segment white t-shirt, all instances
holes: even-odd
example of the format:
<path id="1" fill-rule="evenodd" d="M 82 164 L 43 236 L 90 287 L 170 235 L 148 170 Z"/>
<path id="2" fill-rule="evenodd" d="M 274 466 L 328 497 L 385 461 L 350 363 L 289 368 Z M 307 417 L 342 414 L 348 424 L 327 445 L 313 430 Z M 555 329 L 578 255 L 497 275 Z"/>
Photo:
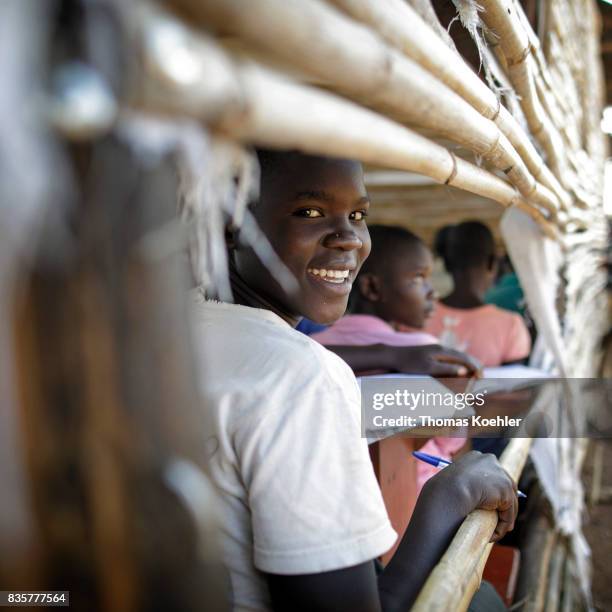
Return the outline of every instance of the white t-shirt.
<path id="1" fill-rule="evenodd" d="M 271 311 L 199 300 L 194 307 L 195 348 L 199 359 L 198 378 L 207 430 L 216 433 L 207 443 L 211 451 L 211 474 L 221 494 L 223 529 L 223 549 L 231 583 L 231 600 L 235 610 L 270 610 L 268 587 L 260 571 L 286 575 L 317 573 L 357 565 L 382 554 L 394 544 L 397 536 L 390 524 L 369 457 L 366 440 L 360 437 L 360 395 L 353 372 L 340 358 L 296 330 Z"/>

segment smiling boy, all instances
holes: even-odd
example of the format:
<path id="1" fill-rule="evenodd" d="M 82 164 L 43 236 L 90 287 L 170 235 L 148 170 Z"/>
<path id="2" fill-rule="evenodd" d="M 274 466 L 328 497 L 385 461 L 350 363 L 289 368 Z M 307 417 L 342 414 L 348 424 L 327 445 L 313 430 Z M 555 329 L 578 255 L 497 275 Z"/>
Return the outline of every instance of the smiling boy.
<path id="1" fill-rule="evenodd" d="M 492 457 L 471 453 L 427 483 L 409 526 L 391 562 L 377 579 L 373 560 L 391 547 L 397 537 L 389 522 L 369 458 L 366 441 L 360 437 L 360 396 L 353 373 L 340 358 L 292 328 L 302 315 L 327 324 L 343 315 L 352 283 L 371 246 L 365 219 L 369 205 L 359 163 L 290 153 L 260 152 L 261 195 L 252 212 L 275 250 L 296 278 L 298 289 L 290 296 L 235 233 L 230 239 L 231 281 L 236 304 L 201 301 L 194 308 L 195 345 L 201 359 L 199 379 L 207 430 L 216 432 L 209 442 L 211 475 L 221 494 L 224 555 L 230 576 L 232 605 L 234 610 L 406 610 L 464 517 L 477 506 L 498 511 L 500 517 L 495 536 L 500 537 L 513 525 L 517 506 L 514 483 Z"/>
<path id="2" fill-rule="evenodd" d="M 280 258 L 294 275 L 299 287 L 297 293 L 288 296 L 249 247 L 233 249 L 234 273 L 230 280 L 248 279 L 249 287 L 267 300 L 278 315 L 294 327 L 302 316 L 321 323 L 332 323 L 344 314 L 349 293 L 358 270 L 370 251 L 370 240 L 365 220 L 369 204 L 360 165 L 348 160 L 336 160 L 292 154 L 266 152 L 259 155 L 262 176 L 260 198 L 253 212 L 261 228 Z M 258 306 L 256 297 L 253 305 L 247 297 L 248 305 Z M 312 176 L 318 177 L 313 185 Z"/>

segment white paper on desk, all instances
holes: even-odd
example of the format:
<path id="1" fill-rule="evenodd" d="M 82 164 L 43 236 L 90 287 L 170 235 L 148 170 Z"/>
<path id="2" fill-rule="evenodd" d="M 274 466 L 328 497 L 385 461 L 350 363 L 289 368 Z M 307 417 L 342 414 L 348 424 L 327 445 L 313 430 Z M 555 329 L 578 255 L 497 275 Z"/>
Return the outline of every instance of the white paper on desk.
<path id="1" fill-rule="evenodd" d="M 397 381 L 396 389 L 402 389 L 402 381 L 408 384 L 412 381 L 410 392 L 417 393 L 421 391 L 425 393 L 440 394 L 444 396 L 460 395 L 435 378 L 423 375 L 410 375 L 394 373 L 381 375 L 361 377 L 356 380 L 362 387 L 362 381 L 367 379 L 371 382 L 378 381 L 384 382 Z M 437 419 L 453 419 L 470 417 L 475 414 L 473 407 L 465 406 L 459 410 L 449 401 L 450 405 L 427 405 L 427 416 Z M 369 443 L 401 432 L 406 432 L 417 428 L 422 430 L 422 425 L 414 427 L 407 426 L 395 427 L 383 430 L 378 428 L 372 429 L 366 427 L 365 431 L 371 434 L 375 431 L 375 436 L 366 435 Z M 362 420 L 364 417 L 363 397 L 362 399 Z"/>
<path id="2" fill-rule="evenodd" d="M 431 392 L 434 392 L 446 394 L 455 392 L 443 383 L 441 379 L 425 375 L 418 375 L 399 373 L 389 373 L 377 375 L 360 377 L 356 379 L 361 386 L 361 378 L 393 379 L 406 380 L 418 380 L 423 381 Z M 439 407 L 435 414 L 431 415 L 437 418 L 446 418 L 458 415 L 468 417 L 475 414 L 473 407 L 465 407 L 460 412 L 449 406 Z M 466 378 L 466 384 L 469 379 Z"/>
<path id="3" fill-rule="evenodd" d="M 481 392 L 486 390 L 488 393 L 509 392 L 517 390 L 538 384 L 538 380 L 554 378 L 548 373 L 540 369 L 519 365 L 513 365 L 511 366 L 505 366 L 486 368 L 483 371 L 483 378 L 476 380 L 472 388 L 473 392 Z"/>
<path id="4" fill-rule="evenodd" d="M 509 392 L 538 384 L 538 380 L 555 378 L 551 374 L 539 369 L 521 365 L 509 365 L 496 367 L 483 368 L 483 378 L 474 380 L 469 392 L 476 393 L 485 391 L 488 393 Z M 432 381 L 431 385 L 438 385 L 437 391 L 445 393 L 454 392 L 438 379 L 428 376 L 397 373 L 376 375 L 376 378 L 390 378 L 424 380 Z M 473 409 L 469 411 L 463 411 L 464 415 L 470 416 L 474 413 Z"/>

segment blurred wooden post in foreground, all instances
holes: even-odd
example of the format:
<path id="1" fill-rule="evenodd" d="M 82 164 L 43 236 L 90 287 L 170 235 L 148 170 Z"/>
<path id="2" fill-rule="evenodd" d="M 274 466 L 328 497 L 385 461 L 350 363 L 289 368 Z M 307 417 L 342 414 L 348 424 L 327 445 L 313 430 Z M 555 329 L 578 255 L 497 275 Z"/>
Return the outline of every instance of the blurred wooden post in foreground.
<path id="1" fill-rule="evenodd" d="M 0 533 L 0 583 L 2 589 L 69 590 L 71 610 L 112 611 L 225 610 L 225 577 L 215 542 L 214 497 L 206 475 L 208 433 L 202 427 L 201 408 L 196 389 L 196 370 L 188 339 L 188 281 L 182 261 L 184 242 L 176 216 L 177 181 L 172 159 L 154 160 L 143 157 L 112 135 L 99 134 L 57 147 L 73 177 L 72 202 L 58 201 L 47 207 L 43 230 L 32 236 L 34 257 L 14 273 L 7 310 L 11 327 L 12 397 L 2 421 L 13 425 L 15 451 L 12 455 L 23 498 L 3 498 L 3 513 L 11 509 L 28 515 L 27 551 L 18 549 L 19 540 Z M 70 45 L 92 33 L 80 22 L 83 3 L 57 2 L 63 28 L 71 29 L 51 55 L 55 61 L 70 63 L 75 51 Z M 108 35 L 113 19 L 99 19 L 97 32 Z M 100 48 L 111 55 L 121 48 L 116 38 Z M 88 3 L 104 18 L 105 2 Z M 94 66 L 103 76 L 113 61 Z"/>
<path id="2" fill-rule="evenodd" d="M 206 433 L 199 427 L 192 358 L 187 345 L 186 281 L 178 265 L 177 253 L 156 252 L 176 233 L 174 202 L 177 187 L 168 166 L 149 172 L 141 170 L 127 150 L 111 141 L 92 146 L 88 176 L 84 176 L 82 197 L 73 213 L 71 243 L 59 261 L 53 259 L 53 235 L 44 236 L 41 252 L 17 305 L 16 337 L 24 445 L 42 557 L 42 575 L 46 589 L 70 589 L 75 609 L 124 610 L 154 610 L 215 608 L 210 581 L 219 576 L 204 558 L 215 550 L 201 551 L 202 535 L 189 510 L 168 483 L 168 472 L 177 461 L 189 466 L 204 480 Z"/>
<path id="3" fill-rule="evenodd" d="M 23 442 L 41 554 L 41 576 L 45 589 L 70 590 L 74 609 L 119 611 L 216 609 L 211 581 L 224 584 L 218 572 L 205 561 L 219 559 L 214 547 L 202 551 L 203 536 L 186 505 L 167 480 L 174 465 L 186 465 L 204 482 L 206 432 L 198 425 L 198 404 L 194 382 L 194 367 L 187 343 L 186 280 L 179 267 L 177 253 L 163 253 L 164 240 L 176 245 L 175 199 L 176 185 L 168 164 L 152 171 L 143 171 L 126 148 L 108 140 L 79 153 L 89 157 L 82 183 L 82 196 L 72 212 L 71 232 L 63 254 L 57 259 L 53 231 L 44 236 L 39 255 L 16 306 L 16 339 Z"/>

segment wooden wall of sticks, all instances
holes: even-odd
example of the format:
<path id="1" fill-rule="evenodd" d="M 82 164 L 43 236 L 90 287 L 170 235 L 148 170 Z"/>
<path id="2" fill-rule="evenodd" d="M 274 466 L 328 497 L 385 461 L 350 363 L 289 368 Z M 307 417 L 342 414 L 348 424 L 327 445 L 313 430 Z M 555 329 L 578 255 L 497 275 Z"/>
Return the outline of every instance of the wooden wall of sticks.
<path id="1" fill-rule="evenodd" d="M 324 153 L 356 157 L 378 165 L 415 172 L 491 199 L 504 206 L 518 206 L 534 217 L 549 237 L 588 227 L 601 206 L 601 167 L 605 153 L 605 140 L 599 129 L 603 90 L 597 38 L 598 20 L 594 3 L 585 0 L 579 24 L 568 25 L 569 16 L 551 8 L 556 41 L 569 28 L 583 38 L 582 53 L 576 54 L 576 45 L 553 45 L 547 57 L 517 2 L 485 1 L 480 16 L 495 39 L 494 56 L 519 98 L 522 116 L 514 117 L 491 90 L 405 1 L 378 3 L 371 0 L 345 0 L 302 2 L 267 0 L 245 3 L 238 0 L 212 0 L 205 2 L 175 0 L 169 3 L 183 18 L 192 61 L 206 81 L 206 89 L 181 80 L 148 48 L 145 34 L 142 39 L 147 85 L 134 101 L 152 110 L 161 107 L 203 120 L 209 128 L 241 142 L 299 148 Z M 461 157 L 460 146 L 481 162 L 479 166 Z M 160 15 L 150 6 L 150 24 Z"/>
<path id="2" fill-rule="evenodd" d="M 178 524 L 192 525 L 182 507 L 172 501 L 159 473 L 173 455 L 187 454 L 194 465 L 201 465 L 198 420 L 187 338 L 178 281 L 164 284 L 161 262 L 178 241 L 172 200 L 176 178 L 171 168 L 130 170 L 134 158 L 114 143 L 94 142 L 99 135 L 124 136 L 141 148 L 154 144 L 160 159 L 182 138 L 193 171 L 203 160 L 211 161 L 204 181 L 193 177 L 182 211 L 214 247 L 205 250 L 219 269 L 226 263 L 222 229 L 228 213 L 236 224 L 249 219 L 243 208 L 248 197 L 249 147 L 256 145 L 358 159 L 365 163 L 378 221 L 403 222 L 430 240 L 436 227 L 463 217 L 496 221 L 507 208 L 521 209 L 537 223 L 543 244 L 561 245 L 565 308 L 558 318 L 569 363 L 584 363 L 569 374 L 593 376 L 596 346 L 603 332 L 600 306 L 605 287 L 600 267 L 608 241 L 603 204 L 603 170 L 608 144 L 599 126 L 605 96 L 599 47 L 600 20 L 595 0 L 541 1 L 536 25 L 528 19 L 519 0 L 477 0 L 453 0 L 461 9 L 462 24 L 473 37 L 483 64 L 483 78 L 458 52 L 427 0 L 184 0 L 126 2 L 110 0 L 125 26 L 126 87 L 95 126 L 72 115 L 49 114 L 51 123 L 67 143 L 93 143 L 105 175 L 124 179 L 76 186 L 74 198 L 82 230 L 55 281 L 40 273 L 19 297 L 25 304 L 17 329 L 16 389 L 26 389 L 24 402 L 34 476 L 41 485 L 36 501 L 50 549 L 70 552 L 77 568 L 82 556 L 101 569 L 107 610 L 130 610 L 149 584 L 159 584 L 157 563 L 195 603 L 207 599 L 206 586 L 194 578 L 207 573 L 191 561 L 198 556 L 196 537 L 187 556 L 176 539 L 176 555 L 157 555 L 157 539 L 140 551 L 126 535 L 135 531 L 126 517 L 145 515 L 155 533 L 157 500 L 166 500 Z M 418 610 L 439 609 L 464 609 L 478 582 L 487 556 L 492 517 L 478 512 L 464 525 L 418 602 Z M 93 503 L 73 507 L 74 514 L 50 514 L 49 465 L 55 465 L 59 484 L 84 455 L 81 498 Z M 70 524 L 94 525 L 100 544 L 96 559 L 83 542 L 66 540 L 66 515 Z M 519 476 L 531 441 L 514 440 L 503 460 L 513 475 Z M 467 555 L 471 572 L 463 577 L 445 571 Z M 97 484 L 104 478 L 111 484 L 111 506 L 102 504 Z M 76 174 L 91 161 L 79 150 L 72 152 Z M 92 431 L 111 443 L 97 448 L 80 431 Z M 144 496 L 133 495 L 131 484 L 151 477 Z M 429 185 L 403 184 L 400 176 L 427 177 Z M 54 558 L 41 556 L 41 573 L 54 566 Z M 0 433 L 8 442 L 18 438 L 7 425 Z M 245 182 L 236 190 L 233 171 L 238 168 Z M 132 139 L 135 120 L 149 126 Z M 12 499 L 29 507 L 23 493 L 15 489 Z M 115 566 L 114 560 L 125 547 L 127 563 Z M 183 125 L 203 137 L 198 141 L 184 135 Z M 174 539 L 174 533 L 159 531 L 159 543 Z M 0 537 L 17 532 L 1 522 Z M 447 598 L 440 597 L 439 581 L 447 583 Z M 175 357 L 170 373 L 164 365 L 168 354 Z M 130 371 L 149 374 L 145 377 L 120 375 Z M 72 266 L 71 255 L 87 265 Z M 409 222 L 411 217 L 423 219 L 417 227 Z M 219 562 L 216 550 L 205 558 Z M 174 417 L 185 408 L 184 421 Z"/>

